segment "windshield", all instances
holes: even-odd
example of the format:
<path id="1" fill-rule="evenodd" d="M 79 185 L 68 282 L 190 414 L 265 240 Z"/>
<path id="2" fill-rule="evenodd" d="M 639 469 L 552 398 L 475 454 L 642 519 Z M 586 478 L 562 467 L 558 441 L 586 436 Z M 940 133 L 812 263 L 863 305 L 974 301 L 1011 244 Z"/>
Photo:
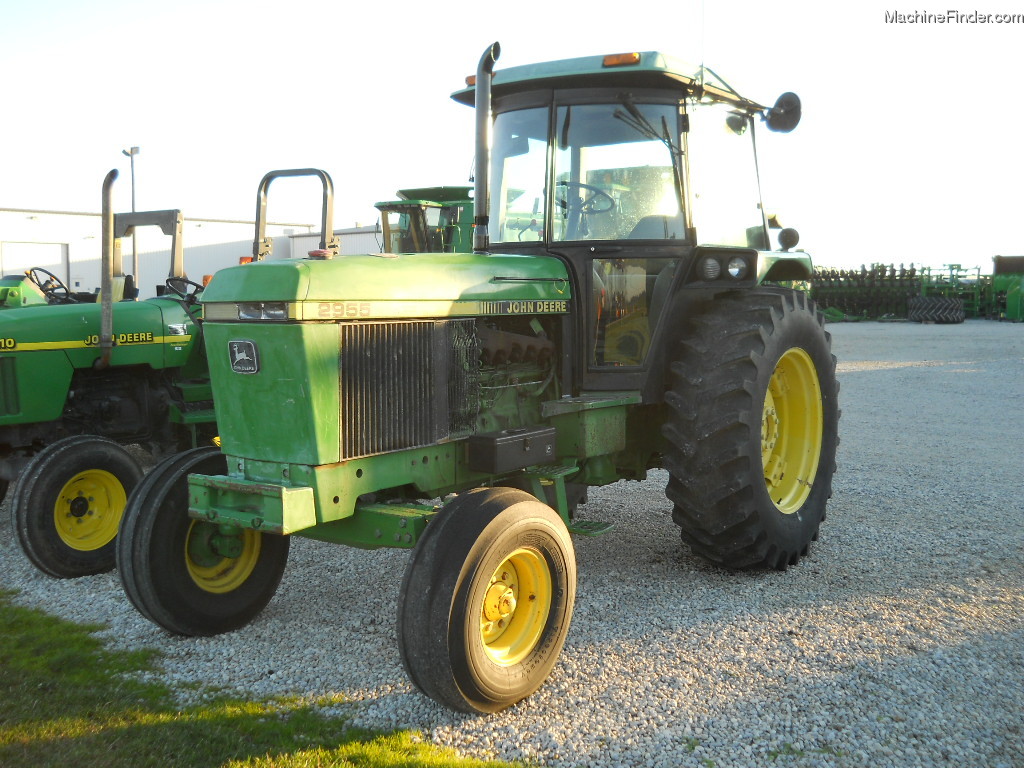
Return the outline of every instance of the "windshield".
<path id="1" fill-rule="evenodd" d="M 404 205 L 396 204 L 382 210 L 382 225 L 384 240 L 383 251 L 393 253 L 440 252 L 445 250 L 443 239 L 444 224 L 448 222 L 442 222 L 441 209 L 435 206 L 414 204 Z"/>
<path id="2" fill-rule="evenodd" d="M 679 168 L 681 163 L 679 108 L 668 104 L 637 104 L 625 99 L 621 103 L 560 106 L 555 115 L 554 185 L 550 240 L 559 241 L 639 239 L 682 240 L 687 235 L 680 200 Z M 519 242 L 543 240 L 547 202 L 546 177 L 548 110 L 541 108 L 502 113 L 495 120 L 492 169 L 490 238 L 495 242 Z"/>
<path id="3" fill-rule="evenodd" d="M 558 109 L 556 122 L 554 240 L 641 239 L 682 239 L 684 235 L 675 161 L 679 144 L 677 107 L 665 105 L 637 105 L 627 104 L 565 106 Z"/>

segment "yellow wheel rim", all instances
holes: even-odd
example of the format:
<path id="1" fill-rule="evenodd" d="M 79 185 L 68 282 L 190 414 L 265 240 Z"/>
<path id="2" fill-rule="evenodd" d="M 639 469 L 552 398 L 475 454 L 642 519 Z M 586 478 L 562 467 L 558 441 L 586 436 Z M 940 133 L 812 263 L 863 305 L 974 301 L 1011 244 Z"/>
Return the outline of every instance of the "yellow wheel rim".
<path id="1" fill-rule="evenodd" d="M 818 466 L 823 434 L 823 410 L 820 386 L 816 370 L 810 357 L 803 349 L 791 348 L 780 359 L 770 380 L 764 403 L 761 436 L 762 459 L 767 490 L 777 508 L 784 514 L 792 514 L 802 506 L 810 493 Z"/>
<path id="2" fill-rule="evenodd" d="M 61 488 L 54 506 L 54 522 L 58 537 L 70 548 L 80 551 L 91 551 L 99 549 L 114 539 L 127 501 L 127 494 L 121 482 L 112 474 L 104 470 L 94 469 L 78 473 Z"/>
<path id="3" fill-rule="evenodd" d="M 526 658 L 539 642 L 548 617 L 553 594 L 551 573 L 546 561 L 538 550 L 520 548 L 511 553 L 492 574 L 481 605 L 480 630 L 485 651 L 490 660 L 502 666 L 514 665 Z"/>
<path id="4" fill-rule="evenodd" d="M 217 594 L 229 593 L 244 584 L 254 571 L 261 551 L 261 533 L 252 530 L 218 525 L 201 521 L 192 521 L 186 538 L 185 557 L 188 574 L 196 585 L 204 591 Z"/>

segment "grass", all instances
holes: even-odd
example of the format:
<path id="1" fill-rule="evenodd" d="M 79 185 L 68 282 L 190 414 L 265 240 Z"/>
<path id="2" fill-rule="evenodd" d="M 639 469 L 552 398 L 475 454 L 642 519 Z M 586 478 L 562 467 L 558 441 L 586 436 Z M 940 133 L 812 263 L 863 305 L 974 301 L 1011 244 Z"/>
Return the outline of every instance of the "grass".
<path id="1" fill-rule="evenodd" d="M 228 768 L 332 768 L 336 767 L 399 768 L 422 766 L 441 768 L 497 767 L 511 764 L 462 759 L 450 751 L 419 743 L 417 734 L 407 732 L 379 733 L 350 728 L 344 719 L 319 715 L 313 703 L 302 699 L 253 701 L 223 696 L 185 707 L 176 707 L 173 691 L 163 684 L 144 681 L 143 673 L 155 670 L 158 659 L 153 651 L 109 651 L 94 633 L 102 627 L 77 625 L 11 603 L 10 593 L 0 593 L 0 749 L 0 765 L 9 768 Z"/>

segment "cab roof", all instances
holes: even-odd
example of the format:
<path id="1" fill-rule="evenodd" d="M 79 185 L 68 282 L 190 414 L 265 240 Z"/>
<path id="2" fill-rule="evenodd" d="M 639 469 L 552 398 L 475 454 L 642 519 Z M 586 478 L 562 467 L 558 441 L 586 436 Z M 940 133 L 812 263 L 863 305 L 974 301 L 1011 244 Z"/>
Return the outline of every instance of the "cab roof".
<path id="1" fill-rule="evenodd" d="M 496 70 L 492 82 L 492 94 L 496 98 L 512 93 L 545 88 L 633 87 L 694 89 L 696 95 L 758 111 L 765 108 L 742 97 L 710 70 L 659 52 L 650 51 L 581 57 L 519 66 Z M 473 106 L 475 89 L 472 77 L 467 87 L 453 93 L 452 98 L 461 103 Z"/>
<path id="2" fill-rule="evenodd" d="M 414 188 L 398 190 L 398 198 L 406 200 L 428 200 L 440 202 L 455 202 L 467 200 L 472 197 L 473 186 L 440 186 L 438 187 Z"/>

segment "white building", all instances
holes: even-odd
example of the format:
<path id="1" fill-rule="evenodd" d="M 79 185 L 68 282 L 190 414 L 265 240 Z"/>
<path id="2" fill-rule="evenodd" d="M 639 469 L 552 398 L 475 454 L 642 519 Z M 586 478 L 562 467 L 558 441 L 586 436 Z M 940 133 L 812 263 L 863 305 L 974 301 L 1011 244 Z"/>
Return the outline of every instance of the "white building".
<path id="1" fill-rule="evenodd" d="M 95 213 L 0 208 L 0 275 L 19 274 L 32 267 L 41 267 L 56 275 L 74 292 L 95 292 L 100 284 L 101 216 Z M 255 222 L 185 217 L 182 234 L 186 275 L 195 282 L 202 282 L 203 277 L 252 256 Z M 155 226 L 136 229 L 140 298 L 153 297 L 166 278 L 170 267 L 170 239 Z M 267 235 L 273 239 L 273 259 L 304 256 L 318 246 L 320 236 L 315 224 L 267 223 Z M 341 243 L 341 253 L 379 252 L 381 248 L 377 225 L 334 230 Z M 132 273 L 132 238 L 123 238 L 122 249 L 125 272 Z"/>

